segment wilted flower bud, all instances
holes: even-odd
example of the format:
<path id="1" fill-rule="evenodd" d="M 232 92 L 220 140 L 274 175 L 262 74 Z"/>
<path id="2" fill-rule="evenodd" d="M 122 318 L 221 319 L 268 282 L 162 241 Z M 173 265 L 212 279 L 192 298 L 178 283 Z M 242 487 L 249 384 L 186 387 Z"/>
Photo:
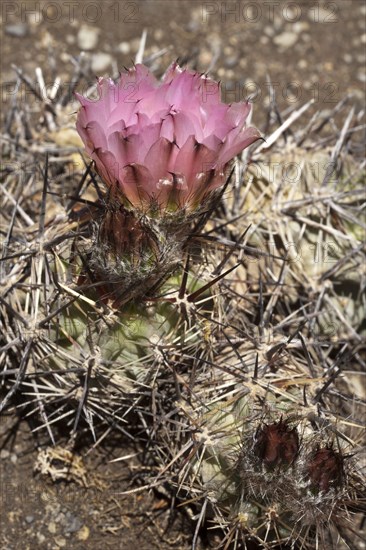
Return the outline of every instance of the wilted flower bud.
<path id="1" fill-rule="evenodd" d="M 341 455 L 333 450 L 330 446 L 323 448 L 319 448 L 309 455 L 307 462 L 307 475 L 311 482 L 312 488 L 324 492 L 328 492 L 331 487 L 336 487 L 341 484 L 343 475 L 343 460 Z"/>
<path id="2" fill-rule="evenodd" d="M 116 187 L 124 196 L 127 203 L 140 208 L 177 210 L 177 208 L 196 209 L 207 195 L 225 182 L 225 171 L 229 162 L 244 149 L 260 138 L 258 130 L 245 124 L 251 109 L 249 102 L 226 104 L 220 102 L 219 84 L 199 73 L 181 68 L 174 62 L 167 71 L 160 85 L 144 65 L 138 64 L 121 76 L 117 84 L 110 79 L 99 78 L 98 85 L 100 96 L 95 102 L 76 94 L 82 106 L 78 114 L 76 126 L 88 154 L 92 158 L 101 177 L 109 188 Z"/>
<path id="3" fill-rule="evenodd" d="M 254 451 L 255 455 L 269 467 L 273 467 L 279 465 L 290 465 L 295 460 L 299 450 L 299 440 L 296 427 L 292 429 L 288 427 L 287 423 L 281 420 L 275 423 L 258 428 L 255 437 Z"/>

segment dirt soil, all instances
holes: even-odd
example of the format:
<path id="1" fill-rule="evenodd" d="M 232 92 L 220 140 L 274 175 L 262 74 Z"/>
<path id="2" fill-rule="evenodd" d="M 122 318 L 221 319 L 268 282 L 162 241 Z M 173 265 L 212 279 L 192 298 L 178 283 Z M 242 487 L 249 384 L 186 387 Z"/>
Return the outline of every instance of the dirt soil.
<path id="1" fill-rule="evenodd" d="M 169 63 L 176 58 L 203 72 L 210 70 L 210 74 L 223 82 L 223 98 L 226 102 L 243 100 L 251 94 L 254 105 L 253 122 L 261 129 L 265 125 L 268 100 L 268 76 L 272 82 L 280 109 L 301 105 L 314 97 L 314 109 L 331 108 L 348 93 L 353 93 L 353 104 L 360 107 L 364 101 L 366 32 L 365 28 L 366 6 L 364 2 L 348 0 L 332 2 L 202 2 L 179 0 L 102 1 L 67 0 L 17 2 L 6 0 L 2 3 L 2 105 L 10 101 L 16 80 L 11 65 L 15 64 L 31 75 L 38 65 L 43 69 L 46 82 L 52 83 L 53 68 L 49 66 L 48 48 L 52 45 L 59 57 L 58 72 L 66 83 L 70 77 L 70 56 L 79 56 L 81 48 L 87 49 L 97 74 L 114 74 L 135 59 L 143 29 L 147 31 L 145 59 L 167 50 L 158 60 L 156 71 L 160 75 Z M 79 453 L 85 458 L 76 464 L 70 464 L 67 453 L 56 455 L 47 476 L 35 471 L 35 465 L 45 458 L 46 438 L 31 430 L 36 427 L 10 410 L 0 421 L 1 548 L 5 550 L 50 549 L 132 549 L 139 545 L 140 550 L 178 548 L 183 550 L 191 546 L 195 522 L 174 507 L 174 502 L 162 487 L 153 492 L 137 492 L 127 496 L 120 493 L 143 485 L 143 477 L 137 474 L 137 457 L 111 463 L 113 459 L 136 453 L 124 441 L 114 436 L 93 449 L 87 441 Z M 207 547 L 207 541 L 200 540 L 200 548 Z"/>

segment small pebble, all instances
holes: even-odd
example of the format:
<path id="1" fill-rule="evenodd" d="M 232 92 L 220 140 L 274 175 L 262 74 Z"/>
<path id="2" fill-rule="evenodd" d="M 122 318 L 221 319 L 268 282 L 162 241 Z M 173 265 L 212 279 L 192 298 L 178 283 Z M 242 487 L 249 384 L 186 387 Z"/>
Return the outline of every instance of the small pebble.
<path id="1" fill-rule="evenodd" d="M 51 534 L 55 534 L 57 530 L 57 527 L 55 522 L 50 522 L 48 525 L 48 530 Z"/>
<path id="2" fill-rule="evenodd" d="M 154 33 L 154 38 L 156 41 L 160 41 L 163 37 L 164 35 L 162 30 L 160 29 L 156 29 Z"/>
<path id="3" fill-rule="evenodd" d="M 233 54 L 235 49 L 230 46 L 225 46 L 223 49 L 223 53 L 227 56 L 229 56 Z"/>
<path id="4" fill-rule="evenodd" d="M 88 527 L 84 525 L 77 533 L 76 536 L 78 540 L 83 541 L 87 540 L 89 538 L 90 532 L 90 531 Z"/>
<path id="5" fill-rule="evenodd" d="M 310 27 L 309 23 L 305 21 L 296 21 L 292 26 L 292 30 L 297 33 L 300 33 L 304 31 L 309 29 Z"/>
<path id="6" fill-rule="evenodd" d="M 66 547 L 67 543 L 67 541 L 64 537 L 60 536 L 56 536 L 54 540 L 56 544 L 59 548 L 63 548 Z"/>
<path id="7" fill-rule="evenodd" d="M 308 66 L 308 62 L 304 59 L 300 59 L 298 63 L 299 68 L 302 69 L 306 69 Z"/>
<path id="8" fill-rule="evenodd" d="M 31 524 L 34 520 L 35 519 L 33 515 L 28 515 L 25 517 L 25 521 L 29 524 Z"/>
<path id="9" fill-rule="evenodd" d="M 98 53 L 93 56 L 91 64 L 92 71 L 95 73 L 100 73 L 106 70 L 110 65 L 112 61 L 112 57 L 110 54 L 106 53 Z"/>
<path id="10" fill-rule="evenodd" d="M 46 537 L 41 533 L 37 533 L 37 536 L 36 534 L 39 543 L 42 544 L 43 544 L 46 539 Z"/>
<path id="11" fill-rule="evenodd" d="M 232 68 L 236 66 L 238 62 L 238 57 L 235 55 L 231 56 L 230 56 L 225 59 L 225 66 L 229 68 Z"/>
<path id="12" fill-rule="evenodd" d="M 286 31 L 274 37 L 273 40 L 275 44 L 283 49 L 287 49 L 291 47 L 296 43 L 298 39 L 298 35 L 296 33 L 288 31 Z"/>
<path id="13" fill-rule="evenodd" d="M 94 49 L 97 45 L 99 36 L 99 29 L 97 28 L 85 25 L 82 25 L 78 32 L 77 39 L 78 45 L 81 50 L 90 50 Z"/>
<path id="14" fill-rule="evenodd" d="M 204 69 L 209 66 L 212 60 L 212 52 L 206 49 L 202 49 L 199 55 L 199 62 L 200 66 Z"/>
<path id="15" fill-rule="evenodd" d="M 20 24 L 7 25 L 5 28 L 5 33 L 9 35 L 14 37 L 21 38 L 25 37 L 28 33 L 28 26 L 25 24 Z"/>
<path id="16" fill-rule="evenodd" d="M 187 28 L 188 32 L 192 32 L 193 33 L 199 31 L 201 24 L 202 23 L 198 20 L 192 20 L 188 23 Z"/>
<path id="17" fill-rule="evenodd" d="M 64 530 L 65 533 L 73 533 L 79 531 L 83 525 L 83 522 L 76 516 L 72 516 L 71 514 L 71 516 L 68 520 L 67 524 Z"/>
<path id="18" fill-rule="evenodd" d="M 127 42 L 122 42 L 118 45 L 117 49 L 120 53 L 124 54 L 128 54 L 129 53 L 131 48 L 130 49 L 130 44 Z"/>
<path id="19" fill-rule="evenodd" d="M 76 41 L 76 40 L 75 36 L 71 34 L 67 34 L 66 37 L 66 42 L 71 45 L 75 43 Z"/>
<path id="20" fill-rule="evenodd" d="M 64 515 L 61 511 L 61 513 L 59 513 L 55 519 L 55 522 L 58 523 L 64 524 L 66 519 L 65 514 Z"/>

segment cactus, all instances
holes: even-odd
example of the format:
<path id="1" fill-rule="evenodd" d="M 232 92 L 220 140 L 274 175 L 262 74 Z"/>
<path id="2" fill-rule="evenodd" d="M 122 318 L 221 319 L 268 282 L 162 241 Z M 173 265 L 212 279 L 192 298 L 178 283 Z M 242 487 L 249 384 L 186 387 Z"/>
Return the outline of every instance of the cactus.
<path id="1" fill-rule="evenodd" d="M 185 178 L 194 191 L 187 195 L 179 175 L 160 183 L 175 193 L 149 196 L 141 176 L 127 180 L 118 172 L 116 182 L 109 173 L 110 157 L 87 144 L 96 164 L 70 175 L 65 168 L 77 159 L 77 140 L 68 118 L 75 106 L 55 106 L 56 118 L 47 107 L 41 123 L 55 124 L 51 132 L 41 125 L 38 146 L 47 135 L 58 155 L 68 155 L 62 170 L 50 155 L 43 155 L 41 176 L 20 187 L 20 171 L 9 168 L 7 177 L 6 228 L 1 306 L 4 409 L 19 395 L 18 408 L 38 418 L 37 430 L 46 429 L 54 445 L 57 441 L 56 425 L 67 425 L 73 443 L 87 427 L 96 440 L 113 426 L 144 445 L 148 462 L 154 461 L 156 476 L 148 480 L 148 488 L 164 482 L 198 520 L 193 546 L 204 523 L 215 530 L 222 548 L 337 548 L 340 540 L 352 547 L 355 536 L 349 526 L 361 509 L 364 473 L 358 462 L 362 446 L 362 386 L 357 380 L 362 367 L 362 282 L 356 272 L 364 263 L 360 184 L 363 177 L 355 153 L 342 151 L 340 138 L 327 151 L 299 130 L 287 148 L 270 138 L 245 158 L 246 166 L 237 160 L 235 190 L 223 194 L 223 171 L 217 171 L 210 193 L 196 191 L 202 178 L 209 188 L 214 163 L 205 149 L 208 166 L 195 181 Z M 214 139 L 210 139 L 227 170 L 226 156 Z M 282 164 L 296 169 L 296 175 L 284 177 Z M 74 144 L 65 154 L 65 134 Z M 82 137 L 95 139 L 95 126 Z M 252 128 L 247 137 L 252 142 L 259 136 Z M 349 116 L 340 135 L 345 136 L 351 120 Z M 9 159 L 20 154 L 9 147 Z M 241 113 L 239 107 L 229 115 L 235 118 Z M 234 135 L 230 152 L 236 154 Z"/>
<path id="2" fill-rule="evenodd" d="M 193 231 L 198 230 L 219 197 L 229 163 L 235 153 L 259 139 L 258 131 L 244 124 L 250 110 L 249 103 L 226 106 L 220 103 L 217 84 L 197 73 L 180 69 L 174 62 L 167 72 L 160 87 L 146 67 L 138 65 L 122 76 L 118 86 L 110 80 L 97 81 L 101 96 L 95 104 L 78 95 L 81 106 L 75 125 L 103 181 L 98 182 L 88 166 L 65 208 L 58 204 L 58 215 L 48 217 L 49 161 L 46 155 L 43 177 L 42 210 L 38 227 L 29 238 L 30 254 L 22 253 L 22 278 L 25 272 L 25 291 L 16 276 L 9 284 L 4 322 L 8 327 L 8 337 L 16 340 L 14 360 L 22 363 L 21 375 L 6 396 L 2 406 L 6 406 L 19 384 L 29 396 L 27 406 L 39 408 L 52 439 L 52 424 L 66 418 L 74 436 L 83 416 L 95 438 L 95 420 L 111 423 L 129 413 L 145 388 L 149 389 L 159 370 L 163 352 L 168 355 L 170 349 L 199 350 L 206 303 L 211 302 L 205 254 Z M 138 99 L 127 101 L 124 94 L 126 85 L 134 84 Z M 187 104 L 180 91 L 181 86 L 191 90 L 195 99 Z M 86 197 L 80 192 L 85 184 L 93 183 L 95 192 Z M 16 309 L 22 313 L 7 321 L 7 313 Z M 196 138 L 190 133 L 193 127 L 187 123 L 188 117 L 195 124 Z M 39 381 L 35 385 L 23 379 L 32 375 Z M 214 97 L 207 99 L 209 85 L 214 86 Z M 216 129 L 226 137 L 222 142 L 215 134 Z M 201 316 L 190 322 L 197 309 Z M 217 121 L 213 124 L 208 118 L 209 114 Z M 217 114 L 212 108 L 217 103 Z"/>
<path id="3" fill-rule="evenodd" d="M 347 531 L 349 516 L 348 506 L 358 501 L 362 485 L 362 474 L 353 455 L 357 442 L 345 437 L 343 425 L 325 407 L 319 415 L 317 393 L 308 390 L 304 404 L 303 387 L 316 389 L 317 382 L 304 377 L 305 365 L 294 364 L 277 371 L 275 380 L 268 376 L 254 380 L 248 379 L 229 392 L 229 397 L 210 402 L 201 395 L 196 395 L 196 401 L 187 415 L 192 429 L 192 446 L 189 453 L 189 462 L 185 462 L 178 484 L 181 495 L 194 495 L 195 500 L 201 499 L 208 504 L 205 512 L 210 523 L 217 522 L 223 529 L 225 534 L 221 543 L 223 547 L 253 541 L 260 547 L 288 544 L 295 548 L 331 547 L 333 533 Z M 358 430 L 360 435 L 362 427 L 360 423 Z M 293 376 L 298 368 L 298 376 Z"/>

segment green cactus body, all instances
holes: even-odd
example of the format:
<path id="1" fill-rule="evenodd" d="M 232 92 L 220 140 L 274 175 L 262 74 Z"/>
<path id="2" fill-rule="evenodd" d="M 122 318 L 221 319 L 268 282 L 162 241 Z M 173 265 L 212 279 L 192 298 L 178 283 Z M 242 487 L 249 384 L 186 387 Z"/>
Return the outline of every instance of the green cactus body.
<path id="1" fill-rule="evenodd" d="M 88 358 L 94 357 L 96 361 L 94 376 L 98 379 L 98 373 L 107 386 L 109 381 L 125 393 L 138 391 L 144 383 L 148 384 L 153 374 L 150 368 L 152 364 L 159 365 L 161 360 L 159 348 L 172 348 L 179 343 L 184 335 L 187 348 L 197 346 L 200 330 L 200 323 L 196 322 L 193 326 L 189 327 L 179 308 L 174 302 L 180 290 L 182 274 L 169 277 L 159 290 L 159 296 L 155 298 L 148 298 L 122 306 L 120 311 L 111 310 L 94 300 L 96 296 L 94 289 L 84 291 L 74 303 L 65 308 L 53 320 L 50 338 L 56 345 L 57 351 L 50 361 L 51 368 L 57 367 L 66 370 L 74 366 L 84 364 Z M 203 284 L 190 273 L 187 283 L 186 294 L 197 291 Z M 209 290 L 204 294 L 209 296 Z"/>
<path id="2" fill-rule="evenodd" d="M 229 523 L 228 529 L 237 528 L 246 536 L 263 543 L 270 540 L 283 541 L 296 540 L 301 541 L 307 530 L 315 528 L 322 529 L 335 518 L 345 499 L 350 497 L 342 455 L 346 450 L 333 449 L 334 436 L 322 432 L 316 433 L 311 426 L 311 419 L 314 415 L 308 407 L 299 406 L 301 399 L 301 386 L 293 386 L 279 394 L 276 385 L 269 384 L 266 391 L 261 391 L 260 387 L 248 382 L 247 392 L 241 398 L 239 390 L 236 398 L 206 406 L 199 420 L 195 417 L 194 424 L 200 426 L 200 430 L 194 435 L 194 444 L 197 450 L 191 463 L 192 475 L 196 489 L 200 486 L 211 505 L 213 518 L 220 522 L 225 518 Z M 259 405 L 265 394 L 265 407 Z M 255 394 L 262 399 L 254 399 Z"/>
<path id="3" fill-rule="evenodd" d="M 353 338 L 364 332 L 363 314 L 365 305 L 362 289 L 364 285 L 364 257 L 362 246 L 365 236 L 365 221 L 357 207 L 362 199 L 362 176 L 355 161 L 347 155 L 337 167 L 333 169 L 329 154 L 322 150 L 312 152 L 290 147 L 279 152 L 274 151 L 251 167 L 251 183 L 244 206 L 248 212 L 246 218 L 254 226 L 250 241 L 261 250 L 284 257 L 286 265 L 287 296 L 296 303 L 300 294 L 306 293 L 319 296 L 313 321 L 313 329 L 319 337 L 338 339 L 347 335 Z"/>

